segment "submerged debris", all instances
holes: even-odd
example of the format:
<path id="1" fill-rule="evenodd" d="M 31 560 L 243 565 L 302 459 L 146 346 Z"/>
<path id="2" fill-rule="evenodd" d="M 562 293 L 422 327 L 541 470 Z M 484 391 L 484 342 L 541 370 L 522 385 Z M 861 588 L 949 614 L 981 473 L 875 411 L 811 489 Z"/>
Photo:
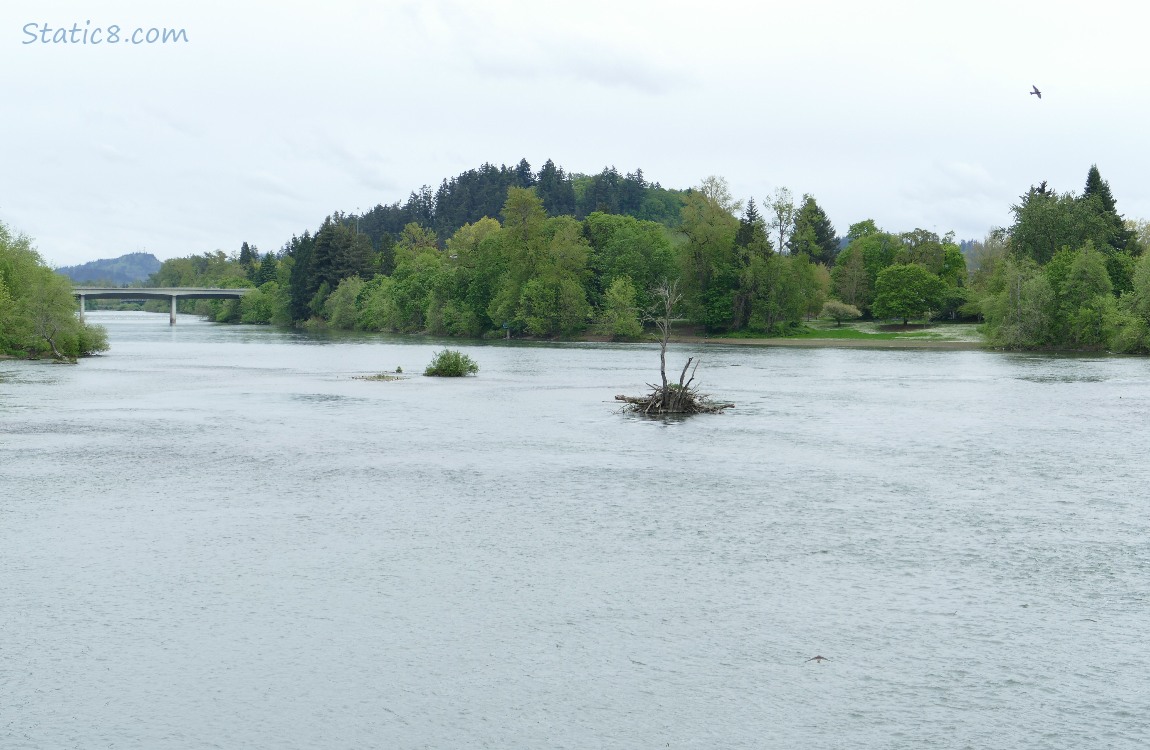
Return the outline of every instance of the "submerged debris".
<path id="1" fill-rule="evenodd" d="M 678 383 L 668 383 L 664 375 L 662 386 L 647 384 L 652 390 L 650 394 L 645 396 L 636 396 L 616 395 L 614 399 L 625 403 L 624 410 L 651 415 L 678 414 L 717 413 L 725 409 L 734 407 L 733 403 L 712 401 L 708 395 L 701 393 L 692 385 L 698 362 L 691 356 L 684 367 Z M 687 380 L 687 372 L 694 360 L 695 366 L 691 371 L 691 376 Z"/>
<path id="2" fill-rule="evenodd" d="M 353 379 L 372 381 L 392 381 L 405 380 L 406 378 L 399 374 L 402 371 L 397 369 L 396 373 L 390 373 L 386 372 L 364 376 L 353 376 Z"/>

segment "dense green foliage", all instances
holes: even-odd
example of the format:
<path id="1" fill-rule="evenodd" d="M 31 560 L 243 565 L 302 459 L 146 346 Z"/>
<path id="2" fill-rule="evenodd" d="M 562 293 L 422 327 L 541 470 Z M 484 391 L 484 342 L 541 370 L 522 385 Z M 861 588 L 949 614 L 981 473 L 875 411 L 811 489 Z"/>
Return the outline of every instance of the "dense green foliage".
<path id="1" fill-rule="evenodd" d="M 918 318 L 939 307 L 944 286 L 940 278 L 931 272 L 923 265 L 912 263 L 891 265 L 879 272 L 876 279 L 873 309 L 875 316 L 879 318 L 901 318 L 905 326 L 910 318 Z"/>
<path id="2" fill-rule="evenodd" d="M 379 235 L 379 206 L 373 218 L 330 215 L 318 230 L 293 237 L 278 254 L 263 255 L 245 243 L 231 260 L 219 252 L 168 261 L 152 281 L 157 284 L 249 285 L 259 289 L 241 301 L 197 302 L 195 310 L 218 320 L 470 337 L 505 335 L 565 337 L 589 331 L 623 340 L 641 336 L 653 289 L 666 279 L 679 281 L 688 321 L 710 332 L 752 331 L 774 335 L 801 331 L 803 321 L 819 314 L 831 293 L 832 277 L 828 263 L 840 244 L 827 217 L 809 194 L 796 209 L 786 189 L 777 190 L 765 218 L 754 201 L 736 202 L 723 178 L 709 177 L 689 191 L 667 191 L 646 181 L 641 171 L 621 177 L 613 168 L 593 177 L 568 175 L 550 162 L 535 176 L 523 161 L 515 169 L 486 167 L 446 182 L 438 193 L 412 194 L 405 217 L 417 219 Z M 943 244 L 934 236 L 935 255 L 919 247 L 931 237 L 884 235 L 867 222 L 873 235 L 844 255 L 865 266 L 857 300 L 843 300 L 869 312 L 867 292 L 880 269 L 898 260 L 925 260 L 943 271 Z M 461 225 L 456 196 L 465 187 L 487 214 Z M 889 237 L 889 252 L 876 257 L 868 244 L 887 242 L 874 237 Z M 504 189 L 502 203 L 493 212 L 489 189 Z M 445 237 L 435 226 L 456 227 Z M 778 253 L 773 237 L 789 252 Z"/>
<path id="3" fill-rule="evenodd" d="M 462 377 L 467 375 L 476 374 L 479 370 L 479 365 L 467 355 L 455 350 L 446 349 L 436 353 L 424 372 L 424 376 L 449 377 Z"/>
<path id="4" fill-rule="evenodd" d="M 1043 185 L 1029 190 L 1013 208 L 1015 221 L 1001 238 L 987 238 L 996 248 L 985 255 L 980 304 L 989 341 L 994 345 L 1014 349 L 1060 348 L 1101 349 L 1131 353 L 1150 353 L 1150 263 L 1135 225 L 1130 227 L 1118 213 L 1108 183 L 1102 179 L 1096 166 L 1091 166 L 1082 195 L 1059 194 Z"/>
<path id="5" fill-rule="evenodd" d="M 101 327 L 81 324 L 70 280 L 47 267 L 27 237 L 14 234 L 0 222 L 0 353 L 34 358 L 49 355 L 59 359 L 72 359 L 108 349 L 106 335 Z"/>
<path id="6" fill-rule="evenodd" d="M 1150 224 L 1123 221 L 1107 183 L 1092 166 L 1082 195 L 1058 194 L 1044 185 L 1029 190 L 1013 208 L 1014 224 L 962 249 L 953 237 L 921 229 L 889 233 L 868 219 L 853 224 L 841 240 L 812 195 L 797 205 L 784 187 L 761 202 L 735 200 L 723 178 L 710 177 L 688 191 L 672 191 L 647 182 L 640 171 L 622 177 L 612 167 L 595 176 L 571 175 L 549 162 L 535 175 L 525 161 L 512 168 L 487 165 L 444 182 L 439 191 L 421 190 L 402 205 L 380 206 L 359 217 L 333 213 L 316 231 L 292 237 L 277 254 L 243 245 L 237 257 L 218 252 L 167 261 L 151 284 L 253 286 L 259 290 L 238 301 L 196 303 L 196 310 L 216 320 L 469 337 L 516 335 L 566 337 L 588 332 L 628 341 L 642 335 L 654 288 L 665 280 L 679 282 L 686 321 L 702 331 L 738 335 L 801 335 L 804 322 L 818 315 L 841 322 L 859 316 L 881 320 L 984 320 L 988 341 L 1007 348 L 1101 348 L 1144 353 L 1150 341 L 1150 272 L 1142 252 Z"/>

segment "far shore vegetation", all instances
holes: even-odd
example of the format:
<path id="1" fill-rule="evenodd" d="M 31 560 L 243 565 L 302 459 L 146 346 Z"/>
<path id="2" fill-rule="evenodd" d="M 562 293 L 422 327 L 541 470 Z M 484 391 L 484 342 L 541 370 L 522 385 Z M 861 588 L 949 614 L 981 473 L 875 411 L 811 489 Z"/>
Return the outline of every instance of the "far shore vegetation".
<path id="1" fill-rule="evenodd" d="M 781 188 L 758 199 L 736 200 L 724 179 L 711 176 L 685 191 L 650 182 L 640 170 L 623 175 L 611 167 L 596 175 L 569 174 L 549 161 L 536 173 L 525 160 L 512 167 L 487 165 L 412 193 L 406 202 L 377 206 L 359 215 L 332 213 L 317 228 L 289 238 L 279 250 L 264 252 L 245 243 L 231 254 L 220 251 L 167 260 L 147 283 L 156 286 L 250 286 L 259 290 L 239 300 L 183 302 L 181 309 L 224 322 L 475 338 L 655 340 L 649 316 L 659 285 L 673 281 L 682 294 L 680 334 L 716 340 L 793 339 L 876 342 L 947 341 L 1016 350 L 1070 350 L 1150 353 L 1150 223 L 1125 219 L 1098 168 L 1091 166 L 1081 192 L 1058 192 L 1044 183 L 1028 188 L 1012 207 L 1013 223 L 966 242 L 922 228 L 890 230 L 864 218 L 839 235 L 814 197 Z"/>

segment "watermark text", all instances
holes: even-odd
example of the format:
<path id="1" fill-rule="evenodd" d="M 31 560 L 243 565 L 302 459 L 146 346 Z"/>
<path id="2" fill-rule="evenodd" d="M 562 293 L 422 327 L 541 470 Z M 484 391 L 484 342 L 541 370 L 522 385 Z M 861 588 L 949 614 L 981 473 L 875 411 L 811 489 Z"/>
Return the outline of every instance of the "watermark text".
<path id="1" fill-rule="evenodd" d="M 141 45 L 172 44 L 189 43 L 186 29 L 161 27 L 135 27 L 111 24 L 105 26 L 93 25 L 89 19 L 82 24 L 77 22 L 69 26 L 53 26 L 47 23 L 29 22 L 22 27 L 24 37 L 22 45 L 40 44 L 45 45 L 91 45 L 114 44 Z"/>

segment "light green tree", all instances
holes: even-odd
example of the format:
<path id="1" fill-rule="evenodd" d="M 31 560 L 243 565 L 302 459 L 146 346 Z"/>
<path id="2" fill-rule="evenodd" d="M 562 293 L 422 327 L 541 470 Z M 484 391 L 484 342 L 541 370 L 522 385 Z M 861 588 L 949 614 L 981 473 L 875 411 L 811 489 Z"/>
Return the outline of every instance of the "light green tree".
<path id="1" fill-rule="evenodd" d="M 732 320 L 734 291 L 738 284 L 735 254 L 735 239 L 740 224 L 735 214 L 741 210 L 741 204 L 732 197 L 726 180 L 720 177 L 712 176 L 703 180 L 698 188 L 686 196 L 681 215 L 681 229 L 688 241 L 681 255 L 682 270 L 680 276 L 682 293 L 689 317 L 709 328 L 720 328 L 728 326 Z"/>
<path id="2" fill-rule="evenodd" d="M 599 323 L 600 329 L 606 334 L 618 339 L 631 339 L 639 337 L 643 331 L 639 309 L 636 303 L 636 291 L 629 275 L 615 278 L 605 293 L 603 309 Z"/>
<path id="3" fill-rule="evenodd" d="M 396 281 L 390 276 L 378 275 L 365 284 L 360 296 L 361 299 L 357 321 L 358 326 L 364 330 L 396 332 L 400 331 L 404 325 L 396 299 Z"/>
<path id="4" fill-rule="evenodd" d="M 1051 345 L 1055 340 L 1055 320 L 1057 305 L 1054 289 L 1047 275 L 1030 259 L 1006 256 L 997 266 L 994 275 L 988 279 L 988 293 L 982 303 L 987 339 L 992 345 L 1008 349 L 1029 349 Z"/>
<path id="5" fill-rule="evenodd" d="M 343 279 L 334 291 L 329 295 L 324 304 L 324 317 L 332 328 L 345 330 L 353 330 L 357 325 L 358 315 L 357 298 L 365 283 L 359 276 L 354 276 Z"/>
<path id="6" fill-rule="evenodd" d="M 568 335 L 585 329 L 590 311 L 583 283 L 585 277 L 589 247 L 583 235 L 581 224 L 571 217 L 563 216 L 547 220 L 542 230 L 551 237 L 540 249 L 534 263 L 534 272 L 523 288 L 517 317 L 533 335 Z"/>
<path id="7" fill-rule="evenodd" d="M 825 302 L 820 312 L 820 317 L 833 319 L 836 323 L 836 326 L 840 326 L 844 320 L 851 320 L 860 318 L 862 314 L 854 305 L 847 304 L 838 300 L 831 299 Z"/>
<path id="8" fill-rule="evenodd" d="M 781 253 L 788 245 L 788 241 L 795 224 L 796 209 L 792 192 L 787 187 L 779 187 L 765 203 L 769 210 L 767 224 L 776 239 L 774 245 Z"/>
<path id="9" fill-rule="evenodd" d="M 505 324 L 522 329 L 520 297 L 527 283 L 536 273 L 539 263 L 546 254 L 545 247 L 549 239 L 545 231 L 547 216 L 541 201 L 532 189 L 511 187 L 502 210 L 503 226 L 498 235 L 498 257 L 488 257 L 488 263 L 497 266 L 498 278 L 494 283 L 495 289 L 486 311 L 491 321 L 497 326 Z"/>
<path id="10" fill-rule="evenodd" d="M 81 325 L 70 280 L 47 267 L 27 236 L 14 234 L 0 222 L 0 352 L 36 357 L 49 354 L 59 360 L 74 361 L 77 357 L 107 349 L 106 335 L 101 327 Z"/>
<path id="11" fill-rule="evenodd" d="M 1117 310 L 1105 257 L 1088 240 L 1082 248 L 1069 254 L 1061 254 L 1060 259 L 1069 258 L 1069 263 L 1058 287 L 1059 306 L 1062 318 L 1062 330 L 1064 342 L 1073 347 L 1098 347 L 1107 342 L 1112 332 L 1112 322 Z"/>
<path id="12" fill-rule="evenodd" d="M 1132 276 L 1132 289 L 1123 294 L 1119 302 L 1119 310 L 1114 320 L 1114 331 L 1111 341 L 1111 349 L 1124 353 L 1150 353 L 1150 254 L 1144 254 L 1138 258 Z"/>
<path id="13" fill-rule="evenodd" d="M 287 301 L 286 295 L 281 295 L 279 285 L 274 279 L 264 283 L 257 289 L 243 297 L 240 301 L 240 322 L 247 324 L 268 324 L 280 317 L 280 313 L 285 313 Z"/>

